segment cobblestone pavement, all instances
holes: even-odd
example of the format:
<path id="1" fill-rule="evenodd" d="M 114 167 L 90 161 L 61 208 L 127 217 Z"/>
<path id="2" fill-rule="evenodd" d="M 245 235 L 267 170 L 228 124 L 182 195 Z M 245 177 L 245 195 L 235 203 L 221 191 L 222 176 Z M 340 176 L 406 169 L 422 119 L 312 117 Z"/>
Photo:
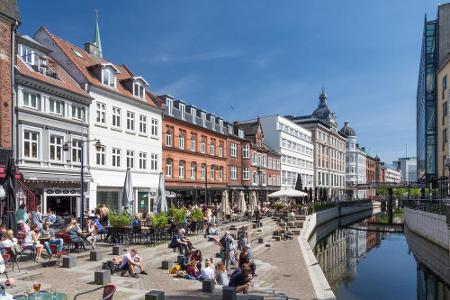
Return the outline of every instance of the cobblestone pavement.
<path id="1" fill-rule="evenodd" d="M 249 229 L 256 260 L 258 277 L 254 280 L 254 286 L 250 293 L 265 295 L 267 299 L 286 299 L 285 293 L 291 299 L 314 299 L 314 291 L 296 240 L 276 242 L 271 240 L 272 232 L 276 225 L 271 219 L 265 219 L 263 227 L 256 229 Z M 116 274 L 112 278 L 112 282 L 118 286 L 118 291 L 113 299 L 143 299 L 145 292 L 153 289 L 165 291 L 166 299 L 221 299 L 221 287 L 216 287 L 215 293 L 209 294 L 201 292 L 201 282 L 174 278 L 161 268 L 161 261 L 166 259 L 176 261 L 176 254 L 164 244 L 156 247 L 135 246 L 146 263 L 145 264 L 146 271 L 150 274 L 136 279 L 128 276 L 122 277 Z M 13 289 L 8 289 L 8 293 L 15 294 L 29 290 L 35 281 L 42 283 L 42 289 L 49 289 L 52 284 L 57 290 L 69 294 L 68 299 L 73 299 L 73 295 L 79 292 L 97 287 L 93 282 L 95 269 L 100 269 L 101 262 L 89 262 L 89 251 L 77 256 L 77 266 L 68 270 L 58 266 L 42 267 L 31 262 L 25 262 L 21 264 L 22 272 L 9 272 L 10 276 L 16 278 L 17 284 Z M 190 237 L 195 247 L 202 250 L 204 258 L 212 257 L 216 261 L 215 254 L 218 250 L 218 246 L 205 240 L 202 235 Z M 103 262 L 113 257 L 110 247 L 100 248 L 103 253 Z M 100 292 L 81 299 L 99 299 Z M 264 237 L 265 243 L 257 244 L 258 237 Z M 266 247 L 266 242 L 270 243 L 270 247 Z M 222 228 L 221 233 L 226 229 Z"/>

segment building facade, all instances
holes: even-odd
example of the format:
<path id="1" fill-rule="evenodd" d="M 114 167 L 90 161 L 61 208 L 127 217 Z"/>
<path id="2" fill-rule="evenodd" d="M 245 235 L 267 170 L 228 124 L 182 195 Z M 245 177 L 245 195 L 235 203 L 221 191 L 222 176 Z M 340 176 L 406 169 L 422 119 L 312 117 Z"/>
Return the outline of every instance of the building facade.
<path id="1" fill-rule="evenodd" d="M 349 122 L 345 122 L 344 126 L 341 128 L 340 133 L 347 138 L 346 149 L 346 185 L 349 189 L 347 195 L 348 199 L 364 199 L 367 197 L 367 193 L 366 189 L 356 189 L 354 190 L 351 188 L 360 184 L 367 184 L 366 169 L 366 155 L 363 149 L 361 149 L 357 143 L 357 139 L 356 132 L 350 127 Z"/>
<path id="2" fill-rule="evenodd" d="M 404 157 L 402 158 L 397 159 L 399 160 L 393 162 L 394 168 L 395 169 L 401 172 L 402 182 L 407 183 L 412 183 L 417 182 L 417 162 L 415 157 Z M 442 174 L 438 176 L 444 176 L 442 172 Z"/>
<path id="3" fill-rule="evenodd" d="M 402 181 L 402 179 L 401 172 L 392 168 L 390 168 L 386 167 L 385 169 L 384 167 L 384 182 L 391 183 L 401 183 Z"/>
<path id="4" fill-rule="evenodd" d="M 87 139 L 88 133 L 88 114 L 91 98 L 65 70 L 48 55 L 51 52 L 30 37 L 17 34 L 18 52 L 16 70 L 16 102 L 15 117 L 17 129 L 17 135 L 16 160 L 28 188 L 35 193 L 44 210 L 51 209 L 60 215 L 67 214 L 80 215 L 80 201 L 81 143 Z M 89 172 L 85 170 L 85 179 L 90 180 Z M 65 143 L 71 148 L 64 152 Z"/>
<path id="5" fill-rule="evenodd" d="M 331 112 L 328 106 L 328 99 L 323 90 L 319 98 L 319 105 L 312 115 L 296 117 L 292 116 L 287 116 L 290 120 L 299 125 L 312 132 L 312 139 L 314 146 L 314 170 L 316 193 L 315 193 L 320 200 L 330 199 L 335 200 L 339 200 L 343 198 L 345 190 L 346 162 L 346 147 L 347 139 L 339 132 L 335 114 Z"/>
<path id="6" fill-rule="evenodd" d="M 86 43 L 84 50 L 50 33 L 46 28 L 42 28 L 36 33 L 35 38 L 39 43 L 52 50 L 51 55 L 89 94 L 93 99 L 88 112 L 89 132 L 88 139 L 93 142 L 87 143 L 88 163 L 92 179 L 88 183 L 88 189 L 86 205 L 85 209 L 93 210 L 98 204 L 104 204 L 114 210 L 121 210 L 123 206 L 121 197 L 127 169 L 130 169 L 131 173 L 135 203 L 133 211 L 144 212 L 152 210 L 152 204 L 155 198 L 161 172 L 162 142 L 161 126 L 162 120 L 162 110 L 160 106 L 160 99 L 148 91 L 148 84 L 142 77 L 134 75 L 126 65 L 117 65 L 102 58 L 102 50 L 97 26 L 96 36 L 97 40 L 93 43 Z M 102 147 L 97 147 L 95 141 L 100 141 Z"/>
<path id="7" fill-rule="evenodd" d="M 367 189 L 367 198 L 370 199 L 374 199 L 376 195 L 376 186 L 377 178 L 376 174 L 377 170 L 376 166 L 376 162 L 375 158 L 367 154 L 366 155 L 366 176 L 367 184 L 371 186 Z"/>
<path id="8" fill-rule="evenodd" d="M 165 177 L 166 189 L 175 193 L 188 204 L 197 203 L 207 203 L 220 202 L 222 191 L 226 189 L 228 180 L 227 159 L 227 130 L 222 119 L 179 100 L 175 100 L 170 96 L 164 95 L 159 97 L 164 101 L 163 134 L 163 172 Z M 237 154 L 237 150 L 233 154 Z"/>
<path id="9" fill-rule="evenodd" d="M 8 158 L 14 157 L 13 151 L 14 145 L 14 123 L 13 119 L 14 95 L 14 69 L 16 54 L 16 43 L 15 38 L 20 19 L 18 6 L 15 0 L 3 1 L 0 5 L 0 93 L 0 164 L 5 164 Z"/>
<path id="10" fill-rule="evenodd" d="M 264 135 L 264 142 L 273 150 L 281 155 L 281 182 L 277 179 L 277 185 L 281 184 L 281 188 L 294 188 L 299 174 L 302 180 L 302 186 L 308 188 L 314 189 L 314 148 L 312 140 L 312 135 L 310 131 L 282 116 L 278 115 L 273 115 L 259 118 Z"/>

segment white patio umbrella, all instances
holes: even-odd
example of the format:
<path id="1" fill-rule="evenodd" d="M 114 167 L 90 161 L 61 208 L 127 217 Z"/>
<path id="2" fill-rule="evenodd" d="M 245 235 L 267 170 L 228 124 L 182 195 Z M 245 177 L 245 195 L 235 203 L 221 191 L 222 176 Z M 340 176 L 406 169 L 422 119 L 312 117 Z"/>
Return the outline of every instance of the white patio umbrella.
<path id="1" fill-rule="evenodd" d="M 269 198 L 278 198 L 297 197 L 304 197 L 308 195 L 307 193 L 289 188 L 290 189 L 283 189 L 275 192 L 268 195 Z"/>
<path id="2" fill-rule="evenodd" d="M 244 215 L 247 210 L 247 208 L 243 191 L 242 190 L 239 194 L 238 204 L 238 208 L 242 216 L 243 215 Z"/>
<path id="3" fill-rule="evenodd" d="M 163 173 L 160 173 L 160 177 L 158 191 L 158 195 L 156 209 L 156 213 L 165 212 L 169 211 L 168 210 L 168 206 L 167 203 L 165 187 L 165 182 Z"/>
<path id="4" fill-rule="evenodd" d="M 132 205 L 134 202 L 134 194 L 132 181 L 131 174 L 131 170 L 129 167 L 126 172 L 126 174 L 123 188 L 122 193 L 122 205 L 124 209 L 128 211 L 128 213 L 131 213 L 132 209 L 131 210 Z"/>
<path id="5" fill-rule="evenodd" d="M 228 197 L 228 193 L 225 189 L 222 194 L 221 207 L 220 211 L 222 215 L 222 217 L 224 217 L 229 214 L 230 214 L 230 207 Z"/>
<path id="6" fill-rule="evenodd" d="M 257 206 L 258 206 L 256 193 L 254 190 L 251 194 L 250 201 L 250 206 L 249 204 L 251 214 L 253 215 L 255 210 L 256 210 Z"/>

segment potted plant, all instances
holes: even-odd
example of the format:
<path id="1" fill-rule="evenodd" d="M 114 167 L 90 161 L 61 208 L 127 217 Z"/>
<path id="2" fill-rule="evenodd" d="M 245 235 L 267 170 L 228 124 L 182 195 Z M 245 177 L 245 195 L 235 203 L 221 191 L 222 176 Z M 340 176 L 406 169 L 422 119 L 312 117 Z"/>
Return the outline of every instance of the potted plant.
<path id="1" fill-rule="evenodd" d="M 161 228 L 165 227 L 168 223 L 168 219 L 169 221 L 167 214 L 163 212 L 160 212 L 152 218 L 152 226 L 156 228 Z"/>

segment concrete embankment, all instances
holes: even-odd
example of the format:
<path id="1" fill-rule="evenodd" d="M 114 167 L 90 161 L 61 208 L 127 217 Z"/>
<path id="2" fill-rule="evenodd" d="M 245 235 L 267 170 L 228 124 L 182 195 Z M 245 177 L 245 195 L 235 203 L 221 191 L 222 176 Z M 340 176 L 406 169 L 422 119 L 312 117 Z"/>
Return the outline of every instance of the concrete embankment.
<path id="1" fill-rule="evenodd" d="M 348 203 L 344 206 L 339 205 L 339 206 L 317 212 L 306 217 L 300 236 L 298 240 L 312 282 L 317 299 L 336 299 L 336 298 L 313 252 L 313 245 L 309 242 L 319 225 L 329 224 L 331 230 L 339 226 L 339 218 L 346 216 L 349 219 L 353 219 L 352 215 L 367 211 L 370 213 L 373 209 L 379 209 L 380 205 L 379 203 L 366 202 L 357 202 L 352 205 Z M 313 243 L 314 245 L 318 237 L 315 237 Z"/>

